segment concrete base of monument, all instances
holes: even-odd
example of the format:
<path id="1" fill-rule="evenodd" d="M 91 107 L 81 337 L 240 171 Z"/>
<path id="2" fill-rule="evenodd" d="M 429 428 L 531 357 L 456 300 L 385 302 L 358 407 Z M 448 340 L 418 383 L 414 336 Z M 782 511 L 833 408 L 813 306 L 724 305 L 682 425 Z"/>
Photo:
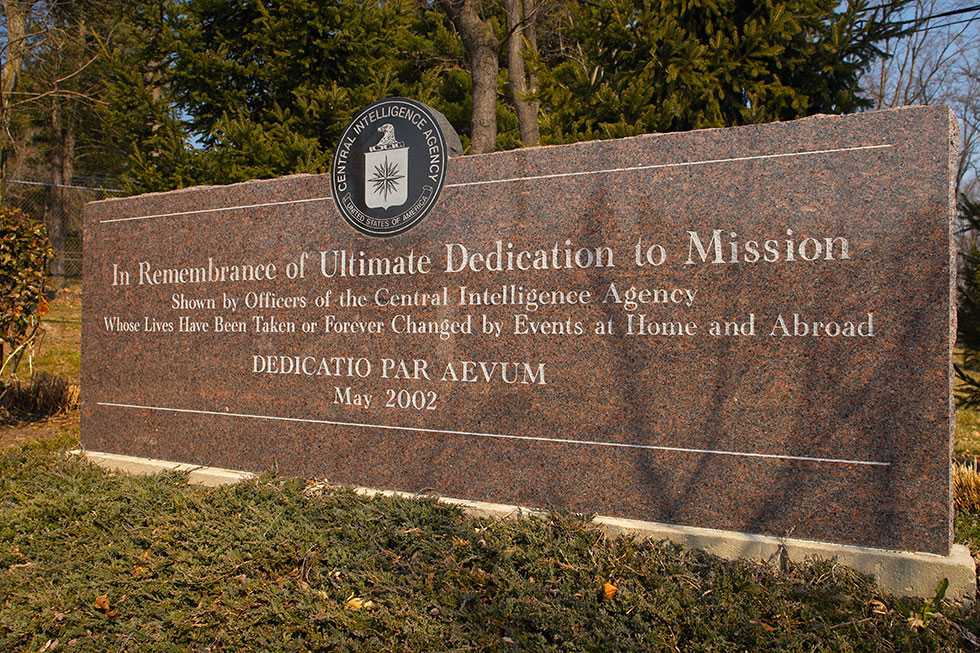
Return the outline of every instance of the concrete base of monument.
<path id="1" fill-rule="evenodd" d="M 949 556 L 888 550 L 695 527 L 674 525 L 597 515 L 593 520 L 595 525 L 609 534 L 669 541 L 701 550 L 726 559 L 747 559 L 765 561 L 791 560 L 800 561 L 808 558 L 835 559 L 847 566 L 874 577 L 884 591 L 897 595 L 930 598 L 934 596 L 938 585 L 945 577 L 949 582 L 946 599 L 962 601 L 975 601 L 977 590 L 976 564 L 966 546 L 954 545 Z M 234 483 L 252 478 L 254 473 L 115 454 L 75 450 L 92 462 L 111 470 L 134 474 L 151 474 L 166 471 L 183 471 L 188 473 L 188 482 L 199 485 L 214 486 Z M 461 507 L 470 514 L 491 517 L 540 517 L 544 512 L 517 506 L 443 497 L 437 497 L 440 502 Z M 418 494 L 366 488 L 354 488 L 357 493 L 367 496 L 379 495 L 418 498 Z"/>

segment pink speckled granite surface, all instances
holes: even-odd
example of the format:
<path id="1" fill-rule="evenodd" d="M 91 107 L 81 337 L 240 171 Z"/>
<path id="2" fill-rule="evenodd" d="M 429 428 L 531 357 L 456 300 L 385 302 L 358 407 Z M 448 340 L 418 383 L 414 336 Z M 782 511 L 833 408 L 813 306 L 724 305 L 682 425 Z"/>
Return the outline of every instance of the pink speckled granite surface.
<path id="1" fill-rule="evenodd" d="M 949 462 L 951 443 L 950 363 L 952 314 L 951 211 L 952 115 L 944 108 L 916 108 L 850 116 L 531 149 L 452 159 L 441 202 L 419 226 L 391 240 L 362 237 L 344 223 L 329 198 L 329 177 L 309 175 L 90 203 L 85 220 L 82 442 L 87 449 L 247 470 L 269 469 L 342 483 L 732 530 L 945 554 L 951 543 Z M 370 296 L 381 286 L 401 292 L 510 285 L 605 292 L 610 284 L 697 290 L 692 306 L 649 305 L 640 310 L 651 320 L 695 321 L 702 330 L 688 337 L 595 335 L 596 321 L 626 328 L 622 306 L 597 302 L 584 307 L 543 307 L 528 315 L 544 321 L 582 320 L 584 335 L 508 335 L 515 307 L 472 309 L 477 333 L 450 337 L 385 333 L 374 335 L 108 333 L 104 318 L 171 321 L 185 314 L 206 322 L 231 315 L 221 307 L 222 292 L 240 297 L 251 290 L 308 298 L 306 309 L 249 311 L 302 322 L 332 313 L 341 319 L 388 320 L 401 311 L 425 320 L 465 317 L 461 307 L 315 308 L 312 298 L 349 289 Z M 113 264 L 135 273 L 140 260 L 162 267 L 268 261 L 283 265 L 298 255 L 339 248 L 363 251 L 371 256 L 428 253 L 436 270 L 426 275 L 326 279 L 311 258 L 305 279 L 268 282 L 112 287 Z M 851 260 L 685 265 L 689 232 L 736 231 L 743 240 L 781 237 L 789 227 L 795 234 L 847 238 Z M 614 248 L 617 267 L 525 272 L 441 273 L 446 242 L 484 251 L 498 239 L 520 248 L 550 248 L 555 241 Z M 383 379 L 378 368 L 382 358 L 425 359 L 440 372 L 450 360 L 544 362 L 546 386 Z M 376 369 L 365 379 L 253 373 L 253 355 L 365 356 Z M 774 316 L 795 313 L 830 321 L 874 316 L 874 338 L 769 337 Z M 383 407 L 387 388 L 438 393 L 435 411 Z M 756 336 L 710 337 L 703 328 L 712 319 L 742 319 L 755 313 Z M 632 261 L 636 239 L 663 244 L 671 259 L 660 267 L 636 268 Z M 171 310 L 172 294 L 218 299 L 217 310 Z M 334 404 L 335 386 L 373 396 L 371 407 Z M 482 313 L 505 324 L 500 339 L 478 334 Z"/>

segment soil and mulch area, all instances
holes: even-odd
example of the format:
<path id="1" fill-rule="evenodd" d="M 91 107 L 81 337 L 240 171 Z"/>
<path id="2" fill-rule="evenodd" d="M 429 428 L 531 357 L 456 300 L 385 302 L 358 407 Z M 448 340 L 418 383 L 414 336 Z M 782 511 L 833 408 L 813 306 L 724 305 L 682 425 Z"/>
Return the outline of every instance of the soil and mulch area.
<path id="1" fill-rule="evenodd" d="M 136 477 L 110 474 L 66 452 L 73 442 L 65 437 L 0 451 L 0 651 L 305 650 L 372 651 L 752 651 L 765 650 L 905 651 L 974 650 L 980 630 L 980 609 L 883 596 L 868 579 L 830 561 L 779 568 L 754 563 L 726 561 L 668 544 L 608 538 L 580 517 L 560 514 L 549 519 L 485 520 L 428 500 L 359 497 L 351 492 L 271 476 L 211 490 L 187 485 L 182 474 Z M 980 514 L 968 516 L 980 531 Z"/>
<path id="2" fill-rule="evenodd" d="M 64 434 L 79 433 L 78 411 L 74 411 L 70 414 L 39 420 L 29 416 L 15 416 L 4 410 L 0 409 L 0 452 L 7 448 L 14 447 L 30 442 L 54 438 Z"/>

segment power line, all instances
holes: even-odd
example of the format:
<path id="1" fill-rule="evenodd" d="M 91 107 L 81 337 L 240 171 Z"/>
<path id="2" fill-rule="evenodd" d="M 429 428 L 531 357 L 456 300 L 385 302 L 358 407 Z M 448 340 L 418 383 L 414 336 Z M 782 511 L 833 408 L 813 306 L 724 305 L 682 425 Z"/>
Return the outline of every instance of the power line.
<path id="1" fill-rule="evenodd" d="M 902 34 L 913 34 L 928 31 L 934 29 L 939 29 L 972 22 L 979 19 L 980 16 L 975 16 L 970 18 L 954 21 L 938 25 L 925 25 L 920 28 L 907 31 Z"/>
<path id="2" fill-rule="evenodd" d="M 864 8 L 860 11 L 863 13 L 874 11 L 881 9 L 895 8 L 897 2 L 893 1 Z"/>
<path id="3" fill-rule="evenodd" d="M 37 186 L 66 188 L 82 190 L 95 190 L 109 192 L 123 192 L 122 189 L 102 187 L 103 186 L 88 186 L 69 184 L 54 184 L 52 183 L 18 179 L 8 179 L 6 183 Z"/>
<path id="4" fill-rule="evenodd" d="M 980 4 L 969 7 L 963 8 L 932 14 L 928 16 L 900 21 L 889 22 L 890 25 L 900 25 L 914 23 L 922 24 L 933 19 L 953 16 L 980 10 Z"/>
<path id="5" fill-rule="evenodd" d="M 976 5 L 969 7 L 956 9 L 927 16 L 899 21 L 891 22 L 892 25 L 898 25 L 912 23 L 922 23 L 937 18 L 947 17 L 973 11 L 980 10 L 980 5 Z M 860 13 L 867 13 L 881 9 L 896 8 L 905 8 L 895 6 L 901 3 L 894 1 L 875 5 L 862 9 Z"/>
<path id="6" fill-rule="evenodd" d="M 908 29 L 901 32 L 904 35 L 908 35 L 926 31 L 933 29 L 939 29 L 958 25 L 971 22 L 978 19 L 976 16 L 970 18 L 944 23 L 940 25 L 928 25 L 927 23 L 933 19 L 953 16 L 980 11 L 980 5 L 974 5 L 972 6 L 938 13 L 918 18 L 896 21 L 888 21 L 884 24 L 890 26 L 898 26 L 911 24 L 915 26 L 915 29 Z M 864 12 L 875 10 L 893 5 L 886 3 L 864 9 Z"/>

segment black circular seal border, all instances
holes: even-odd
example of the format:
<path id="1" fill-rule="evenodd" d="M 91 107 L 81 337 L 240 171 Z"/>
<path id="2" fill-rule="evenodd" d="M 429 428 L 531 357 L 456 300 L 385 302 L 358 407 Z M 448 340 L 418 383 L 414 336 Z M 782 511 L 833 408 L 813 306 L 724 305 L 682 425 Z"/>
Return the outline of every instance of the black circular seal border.
<path id="1" fill-rule="evenodd" d="M 331 194 L 337 209 L 347 223 L 359 233 L 370 236 L 384 238 L 402 234 L 420 223 L 437 203 L 445 182 L 449 158 L 446 141 L 438 120 L 428 106 L 418 101 L 402 97 L 392 96 L 375 102 L 366 107 L 352 119 L 341 135 L 332 160 L 331 175 Z M 430 201 L 411 222 L 408 222 L 396 229 L 387 231 L 381 231 L 370 229 L 352 218 L 340 201 L 337 185 L 336 173 L 341 147 L 351 130 L 362 118 L 375 109 L 392 103 L 397 104 L 405 104 L 422 113 L 432 126 L 438 139 L 441 159 L 440 175 Z"/>

